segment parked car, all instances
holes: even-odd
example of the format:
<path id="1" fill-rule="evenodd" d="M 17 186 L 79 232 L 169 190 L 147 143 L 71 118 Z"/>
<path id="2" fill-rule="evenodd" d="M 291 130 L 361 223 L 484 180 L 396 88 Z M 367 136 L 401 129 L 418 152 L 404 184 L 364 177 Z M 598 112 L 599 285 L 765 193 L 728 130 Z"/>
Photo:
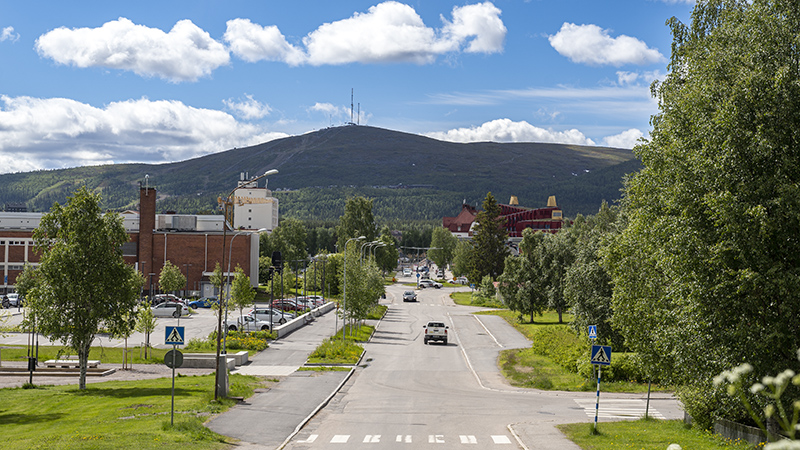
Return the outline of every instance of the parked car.
<path id="1" fill-rule="evenodd" d="M 269 322 L 258 320 L 253 315 L 246 315 L 241 318 L 238 317 L 234 319 L 225 321 L 225 326 L 228 331 L 245 331 L 249 332 L 256 331 L 270 331 L 270 326 Z"/>
<path id="2" fill-rule="evenodd" d="M 185 300 L 172 294 L 158 294 L 154 295 L 151 302 L 153 306 L 163 303 L 168 302 L 186 304 Z"/>
<path id="3" fill-rule="evenodd" d="M 272 307 L 278 309 L 282 310 L 295 311 L 300 311 L 304 308 L 298 306 L 294 301 L 294 299 L 277 299 L 272 302 Z"/>
<path id="4" fill-rule="evenodd" d="M 7 293 L 2 299 L 2 304 L 3 308 L 8 308 L 14 306 L 19 307 L 24 306 L 24 298 L 20 297 L 18 293 Z"/>
<path id="5" fill-rule="evenodd" d="M 434 288 L 438 289 L 442 287 L 442 284 L 429 279 L 423 279 L 418 282 L 419 287 L 422 288 Z"/>
<path id="6" fill-rule="evenodd" d="M 277 310 L 270 308 L 255 308 L 249 312 L 248 315 L 252 315 L 258 320 L 269 323 L 270 321 L 270 316 L 272 316 L 272 324 L 283 324 L 295 318 L 294 314 Z"/>
<path id="7" fill-rule="evenodd" d="M 403 292 L 403 301 L 406 302 L 412 301 L 415 302 L 417 301 L 417 296 L 415 292 L 410 290 Z"/>
<path id="8" fill-rule="evenodd" d="M 202 297 L 202 298 L 195 300 L 189 302 L 188 306 L 194 309 L 201 308 L 208 308 L 217 307 L 218 301 L 217 297 Z"/>
<path id="9" fill-rule="evenodd" d="M 317 307 L 320 306 L 324 305 L 326 302 L 324 298 L 324 297 L 317 295 L 311 295 L 306 297 L 314 301 Z"/>
<path id="10" fill-rule="evenodd" d="M 456 284 L 468 285 L 469 283 L 467 278 L 463 276 L 456 278 L 455 281 Z"/>
<path id="11" fill-rule="evenodd" d="M 152 307 L 153 315 L 156 317 L 172 317 L 176 318 L 189 315 L 189 310 L 187 306 L 183 303 L 171 302 L 164 302 Z"/>

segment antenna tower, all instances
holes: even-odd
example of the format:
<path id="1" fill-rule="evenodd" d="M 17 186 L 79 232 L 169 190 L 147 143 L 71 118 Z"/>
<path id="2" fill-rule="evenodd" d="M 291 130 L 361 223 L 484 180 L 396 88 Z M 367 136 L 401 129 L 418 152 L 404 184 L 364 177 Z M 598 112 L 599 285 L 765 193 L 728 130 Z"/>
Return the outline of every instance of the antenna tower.
<path id="1" fill-rule="evenodd" d="M 354 91 L 352 87 L 351 90 L 351 119 L 350 124 L 351 124 L 355 123 L 353 121 L 353 91 Z"/>

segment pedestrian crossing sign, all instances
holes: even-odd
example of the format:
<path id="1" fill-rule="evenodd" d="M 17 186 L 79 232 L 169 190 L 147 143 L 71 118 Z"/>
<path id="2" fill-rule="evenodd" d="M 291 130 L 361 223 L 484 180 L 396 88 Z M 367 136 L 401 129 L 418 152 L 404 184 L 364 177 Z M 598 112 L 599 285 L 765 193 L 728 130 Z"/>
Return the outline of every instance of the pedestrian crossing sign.
<path id="1" fill-rule="evenodd" d="M 166 335 L 165 344 L 170 345 L 184 345 L 185 341 L 184 337 L 185 335 L 184 331 L 185 327 L 181 326 L 166 326 Z"/>
<path id="2" fill-rule="evenodd" d="M 611 362 L 611 355 L 612 351 L 610 346 L 593 345 L 591 351 L 591 364 L 598 365 L 610 366 Z"/>
<path id="3" fill-rule="evenodd" d="M 597 326 L 595 325 L 589 325 L 588 328 L 588 335 L 590 339 L 597 339 Z"/>

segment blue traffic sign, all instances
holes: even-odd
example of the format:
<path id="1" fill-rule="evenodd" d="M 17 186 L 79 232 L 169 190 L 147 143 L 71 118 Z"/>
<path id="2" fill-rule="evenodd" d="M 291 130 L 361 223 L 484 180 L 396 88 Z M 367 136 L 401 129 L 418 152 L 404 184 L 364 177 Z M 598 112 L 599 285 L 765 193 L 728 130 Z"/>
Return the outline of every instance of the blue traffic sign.
<path id="1" fill-rule="evenodd" d="M 591 351 L 591 364 L 596 365 L 606 366 L 610 366 L 611 362 L 611 357 L 612 351 L 610 346 L 593 345 Z"/>
<path id="2" fill-rule="evenodd" d="M 166 331 L 165 344 L 170 345 L 185 345 L 185 333 L 184 331 L 185 327 L 181 326 L 166 326 Z"/>
<path id="3" fill-rule="evenodd" d="M 588 335 L 590 339 L 597 339 L 597 326 L 595 325 L 589 325 L 588 328 Z"/>

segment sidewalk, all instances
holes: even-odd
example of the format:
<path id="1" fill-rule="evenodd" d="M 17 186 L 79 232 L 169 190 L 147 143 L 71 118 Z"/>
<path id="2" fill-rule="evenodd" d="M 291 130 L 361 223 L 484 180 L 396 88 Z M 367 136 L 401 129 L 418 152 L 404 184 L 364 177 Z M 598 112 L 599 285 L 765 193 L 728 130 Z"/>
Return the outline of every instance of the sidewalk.
<path id="1" fill-rule="evenodd" d="M 214 432 L 241 440 L 243 449 L 276 449 L 314 414 L 338 389 L 350 375 L 351 371 L 333 371 L 327 372 L 297 371 L 305 362 L 309 354 L 324 340 L 335 332 L 336 322 L 335 313 L 328 313 L 294 332 L 287 337 L 274 342 L 267 350 L 255 355 L 249 364 L 238 368 L 231 372 L 250 375 L 287 377 L 267 391 L 259 393 L 209 421 L 206 426 Z"/>

